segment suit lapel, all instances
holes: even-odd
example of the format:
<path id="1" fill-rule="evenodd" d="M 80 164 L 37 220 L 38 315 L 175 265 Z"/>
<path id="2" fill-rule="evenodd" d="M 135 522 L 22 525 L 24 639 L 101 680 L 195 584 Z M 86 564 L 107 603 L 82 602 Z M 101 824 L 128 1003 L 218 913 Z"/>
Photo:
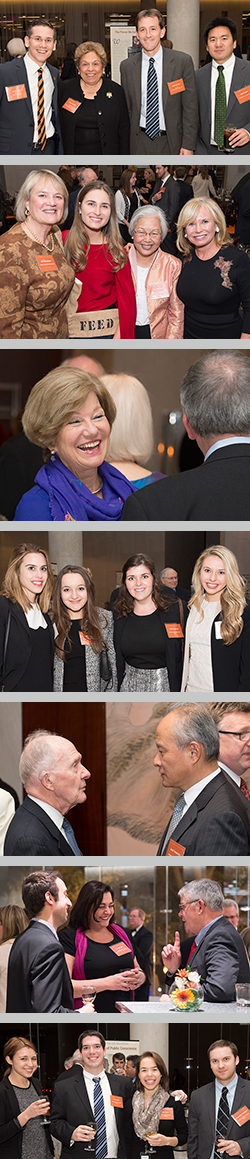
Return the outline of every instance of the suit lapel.
<path id="1" fill-rule="evenodd" d="M 70 848 L 65 838 L 63 833 L 54 823 L 45 810 L 41 809 L 38 801 L 37 803 L 30 800 L 27 796 L 22 804 L 28 811 L 32 813 L 41 821 L 42 821 L 47 829 L 54 838 L 57 837 L 58 842 L 60 845 L 60 851 L 66 853 Z"/>
<path id="2" fill-rule="evenodd" d="M 196 819 L 200 811 L 202 811 L 216 791 L 224 782 L 224 774 L 220 771 L 214 779 L 208 783 L 192 804 L 185 814 L 184 814 L 174 832 L 174 839 L 180 840 L 179 839 Z"/>
<path id="3" fill-rule="evenodd" d="M 232 78 L 229 95 L 227 110 L 227 121 L 228 121 L 233 109 L 235 107 L 235 103 L 238 107 L 238 102 L 235 96 L 235 91 L 244 86 L 244 62 L 239 58 L 235 58 L 235 65 L 233 71 Z"/>
<path id="4" fill-rule="evenodd" d="M 84 1077 L 84 1070 L 82 1073 L 82 1069 L 79 1065 L 79 1075 L 77 1074 L 74 1079 L 75 1087 L 76 1092 L 78 1097 L 81 1101 L 84 1107 L 85 1113 L 91 1121 L 93 1118 L 93 1111 L 88 1097 L 87 1088 Z"/>
<path id="5" fill-rule="evenodd" d="M 16 59 L 17 79 L 17 84 L 25 84 L 27 95 L 28 104 L 32 118 L 34 121 L 33 112 L 30 91 L 29 86 L 28 75 L 26 67 L 23 59 Z"/>
<path id="6" fill-rule="evenodd" d="M 137 109 L 140 123 L 141 107 L 141 82 L 142 60 L 142 52 L 135 55 L 134 62 L 134 78 L 135 96 L 137 105 Z"/>

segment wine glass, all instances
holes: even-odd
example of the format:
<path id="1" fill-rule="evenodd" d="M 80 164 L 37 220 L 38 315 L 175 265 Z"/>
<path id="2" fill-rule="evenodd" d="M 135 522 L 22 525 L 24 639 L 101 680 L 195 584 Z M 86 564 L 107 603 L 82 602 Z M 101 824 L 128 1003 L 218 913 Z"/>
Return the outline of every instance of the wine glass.
<path id="1" fill-rule="evenodd" d="M 93 1003 L 96 997 L 96 992 L 95 988 L 87 983 L 83 986 L 82 997 L 83 1006 L 84 1006 L 88 1003 L 91 1002 Z"/>
<path id="2" fill-rule="evenodd" d="M 93 1152 L 95 1151 L 95 1140 L 91 1140 L 87 1141 L 89 1142 L 84 1144 L 84 1149 Z M 95 1133 L 96 1135 L 97 1131 L 97 1126 L 94 1118 L 86 1123 L 86 1126 L 91 1128 Z"/>
<path id="3" fill-rule="evenodd" d="M 150 1140 L 152 1138 L 158 1133 L 156 1132 L 150 1131 L 152 1132 L 147 1132 L 147 1141 L 149 1145 L 149 1154 L 151 1155 L 156 1154 L 156 1152 L 154 1148 L 152 1146 Z"/>
<path id="4" fill-rule="evenodd" d="M 42 1113 L 40 1119 L 40 1125 L 47 1127 L 51 1122 L 51 1120 L 48 1114 Z M 42 1104 L 43 1104 L 46 1098 L 46 1096 L 44 1096 L 37 1101 Z"/>

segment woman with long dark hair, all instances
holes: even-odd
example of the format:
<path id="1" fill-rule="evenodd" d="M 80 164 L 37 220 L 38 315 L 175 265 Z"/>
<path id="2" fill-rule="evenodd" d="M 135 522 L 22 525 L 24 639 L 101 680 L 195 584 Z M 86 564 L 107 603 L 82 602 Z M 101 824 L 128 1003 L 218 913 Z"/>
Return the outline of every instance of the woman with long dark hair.
<path id="1" fill-rule="evenodd" d="M 65 255 L 75 272 L 76 280 L 67 310 L 68 314 L 69 333 L 71 337 L 103 339 L 110 338 L 133 338 L 135 321 L 135 296 L 129 260 L 123 248 L 119 231 L 115 207 L 114 194 L 106 183 L 97 179 L 81 189 L 76 202 L 74 222 L 69 233 L 63 231 L 62 236 L 65 246 Z"/>
<path id="2" fill-rule="evenodd" d="M 125 991 L 128 999 L 133 1000 L 134 991 L 145 981 L 145 975 L 138 965 L 133 953 L 132 945 L 125 931 L 113 922 L 114 910 L 114 893 L 109 884 L 95 880 L 86 883 L 81 889 L 76 902 L 71 911 L 68 927 L 60 931 L 59 937 L 64 950 L 67 966 L 72 980 L 76 1010 L 82 1007 L 82 992 L 88 985 L 96 991 L 95 1008 L 97 1012 L 115 1012 L 116 1003 L 123 1000 Z"/>
<path id="3" fill-rule="evenodd" d="M 0 686 L 3 691 L 52 691 L 53 683 L 53 665 L 54 641 L 52 625 L 48 611 L 54 580 L 48 553 L 35 544 L 23 543 L 16 547 L 9 562 L 0 594 Z"/>
<path id="4" fill-rule="evenodd" d="M 113 620 L 112 613 L 96 607 L 94 585 L 91 573 L 85 568 L 66 564 L 60 571 L 55 582 L 51 612 L 56 632 L 54 666 L 54 691 L 78 692 L 83 691 L 99 691 L 117 687 L 115 654 L 113 643 Z"/>
<path id="5" fill-rule="evenodd" d="M 183 1108 L 180 1101 L 176 1102 L 174 1096 L 169 1094 L 169 1076 L 163 1059 L 156 1051 L 145 1051 L 137 1061 L 136 1088 L 131 1100 L 126 1105 L 126 1112 L 128 1120 L 128 1130 L 130 1134 L 130 1146 L 129 1153 L 132 1159 L 140 1159 L 140 1155 L 149 1149 L 148 1144 L 157 1149 L 164 1148 L 164 1159 L 174 1159 L 174 1148 L 185 1145 L 187 1138 L 187 1128 Z"/>
<path id="6" fill-rule="evenodd" d="M 54 1152 L 49 1126 L 43 1125 L 44 1115 L 48 1114 L 50 1108 L 47 1097 L 43 1095 L 41 1084 L 34 1074 L 37 1068 L 37 1054 L 32 1042 L 22 1036 L 14 1036 L 6 1042 L 4 1049 L 4 1058 L 7 1064 L 4 1077 L 0 1083 L 0 1153 L 4 1159 L 28 1159 L 36 1155 L 41 1159 L 49 1159 Z"/>
<path id="7" fill-rule="evenodd" d="M 181 683 L 184 633 L 185 629 L 186 605 L 173 593 L 163 591 L 157 576 L 154 562 L 146 555 L 139 553 L 130 557 L 124 565 L 118 600 L 115 606 L 115 620 L 114 641 L 117 661 L 118 687 L 123 691 L 179 691 Z"/>

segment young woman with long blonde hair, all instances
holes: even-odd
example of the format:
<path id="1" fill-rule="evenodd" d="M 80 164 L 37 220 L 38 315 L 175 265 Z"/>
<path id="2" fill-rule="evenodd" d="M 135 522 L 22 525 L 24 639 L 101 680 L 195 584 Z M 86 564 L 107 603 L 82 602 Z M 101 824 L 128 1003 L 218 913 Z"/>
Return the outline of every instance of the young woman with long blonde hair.
<path id="1" fill-rule="evenodd" d="M 250 604 L 245 595 L 246 584 L 239 571 L 237 561 L 232 551 L 221 545 L 216 545 L 203 551 L 196 562 L 192 578 L 193 594 L 189 603 L 190 614 L 187 621 L 182 684 L 182 691 L 199 693 L 203 691 L 250 691 Z"/>

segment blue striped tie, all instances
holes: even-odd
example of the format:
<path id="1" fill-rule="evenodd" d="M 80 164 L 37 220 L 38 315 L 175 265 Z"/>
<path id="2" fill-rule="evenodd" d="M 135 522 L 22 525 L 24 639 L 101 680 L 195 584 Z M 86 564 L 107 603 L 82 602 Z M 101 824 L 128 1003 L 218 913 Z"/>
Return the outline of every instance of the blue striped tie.
<path id="1" fill-rule="evenodd" d="M 96 1148 L 96 1159 L 107 1159 L 108 1153 L 106 1130 L 106 1125 L 104 1103 L 103 1095 L 100 1083 L 100 1077 L 93 1078 L 94 1086 L 94 1114 L 97 1127 Z"/>
<path id="2" fill-rule="evenodd" d="M 160 126 L 159 117 L 159 99 L 157 74 L 155 69 L 154 58 L 149 58 L 149 65 L 147 77 L 147 93 L 146 116 L 146 126 L 145 126 L 147 135 L 152 139 L 158 135 Z"/>

